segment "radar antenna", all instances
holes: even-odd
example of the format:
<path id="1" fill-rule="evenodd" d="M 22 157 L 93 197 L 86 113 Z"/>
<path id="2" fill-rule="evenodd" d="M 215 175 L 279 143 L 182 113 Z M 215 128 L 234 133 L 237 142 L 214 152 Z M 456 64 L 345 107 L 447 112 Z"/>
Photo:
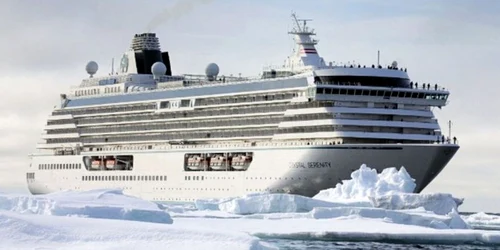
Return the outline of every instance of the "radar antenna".
<path id="1" fill-rule="evenodd" d="M 294 11 L 291 15 L 297 27 L 295 28 L 295 32 L 300 33 L 310 33 L 310 35 L 314 35 L 314 31 L 313 30 L 309 31 L 307 26 L 307 22 L 310 21 L 312 21 L 312 19 L 299 19 Z M 299 23 L 302 22 L 302 25 Z"/>

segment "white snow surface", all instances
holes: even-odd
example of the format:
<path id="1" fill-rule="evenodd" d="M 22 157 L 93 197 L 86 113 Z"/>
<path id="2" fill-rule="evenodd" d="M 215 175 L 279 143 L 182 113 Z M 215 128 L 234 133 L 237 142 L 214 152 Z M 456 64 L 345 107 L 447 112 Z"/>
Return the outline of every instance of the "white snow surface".
<path id="1" fill-rule="evenodd" d="M 461 217 L 456 210 L 463 201 L 448 194 L 413 194 L 407 192 L 415 188 L 414 182 L 402 167 L 398 172 L 395 168 L 386 170 L 378 174 L 364 165 L 352 174 L 353 179 L 345 181 L 333 189 L 323 191 L 314 198 L 288 194 L 259 193 L 223 199 L 199 200 L 192 204 L 158 204 L 123 194 L 121 190 L 66 191 L 40 196 L 0 194 L 0 249 L 27 249 L 40 248 L 63 249 L 202 249 L 277 249 L 263 242 L 258 238 L 272 238 L 314 240 L 367 241 L 394 241 L 410 243 L 449 244 L 475 243 L 500 245 L 500 231 L 474 230 L 470 228 L 500 229 L 500 217 L 480 213 Z"/>
<path id="2" fill-rule="evenodd" d="M 392 210 L 413 209 L 421 207 L 428 211 L 431 211 L 437 214 L 444 215 L 458 209 L 458 206 L 463 203 L 463 199 L 454 198 L 451 194 L 440 193 L 426 194 L 402 193 L 396 194 L 390 194 L 372 197 L 369 197 L 373 207 L 388 209 Z"/>
<path id="3" fill-rule="evenodd" d="M 173 222 L 168 212 L 164 211 L 155 203 L 123 194 L 122 190 L 111 190 L 98 190 L 78 192 L 76 191 L 63 191 L 45 195 L 32 196 L 30 195 L 0 195 L 0 210 L 6 210 L 24 213 L 63 216 L 78 216 L 83 217 L 128 220 L 152 222 L 169 224 Z"/>
<path id="4" fill-rule="evenodd" d="M 464 219 L 472 228 L 479 229 L 496 230 L 500 230 L 500 216 L 496 215 L 487 214 L 483 212 L 479 212 L 479 213 L 472 214 L 467 216 L 463 216 Z"/>
<path id="5" fill-rule="evenodd" d="M 214 230 L 209 227 L 199 227 L 195 225 L 184 227 L 175 227 L 171 224 L 148 223 L 133 221 L 99 219 L 75 217 L 69 217 L 42 215 L 24 214 L 0 210 L 0 249 L 82 249 L 118 249 L 122 250 L 157 249 L 248 249 L 253 250 L 278 249 L 271 246 L 262 244 L 258 238 L 243 232 L 225 229 Z"/>
<path id="6" fill-rule="evenodd" d="M 312 198 L 289 194 L 279 194 L 259 193 L 251 194 L 240 197 L 227 198 L 222 200 L 196 200 L 195 205 L 198 210 L 218 210 L 233 214 L 277 213 L 308 212 L 317 207 L 373 207 L 394 210 L 415 209 L 420 207 L 440 215 L 446 215 L 457 209 L 464 199 L 458 199 L 449 194 L 412 194 L 416 186 L 415 182 L 402 166 L 399 171 L 394 168 L 388 168 L 379 173 L 363 164 L 360 168 L 351 174 L 352 179 L 343 181 L 334 188 L 323 190 Z"/>
<path id="7" fill-rule="evenodd" d="M 219 210 L 234 214 L 245 214 L 268 213 L 279 213 L 302 212 L 308 212 L 312 210 L 316 207 L 334 207 L 353 206 L 368 207 L 372 205 L 368 202 L 338 203 L 325 201 L 297 195 L 285 194 L 260 194 L 256 195 L 251 195 L 219 202 L 218 205 Z"/>
<path id="8" fill-rule="evenodd" d="M 354 200 L 359 200 L 366 201 L 370 197 L 394 194 L 399 193 L 412 193 L 416 186 L 414 179 L 410 176 L 404 167 L 401 167 L 399 171 L 395 168 L 385 168 L 379 175 L 375 169 L 372 169 L 363 164 L 359 169 L 351 173 L 351 179 L 342 181 L 342 183 L 338 183 L 335 188 L 323 190 L 313 197 L 315 199 L 329 201 Z"/>

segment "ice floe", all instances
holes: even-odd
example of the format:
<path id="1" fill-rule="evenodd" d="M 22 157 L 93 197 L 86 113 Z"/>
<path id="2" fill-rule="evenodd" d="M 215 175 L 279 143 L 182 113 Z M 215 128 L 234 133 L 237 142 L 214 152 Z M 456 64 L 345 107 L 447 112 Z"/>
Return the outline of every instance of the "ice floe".
<path id="1" fill-rule="evenodd" d="M 79 192 L 75 191 L 63 191 L 45 195 L 31 196 L 33 195 L 0 195 L 0 209 L 24 213 L 63 216 L 76 216 L 94 218 L 100 218 L 165 223 L 169 224 L 173 222 L 168 212 L 164 211 L 155 203 L 123 194 L 122 190 L 114 190 L 96 190 Z"/>
<path id="2" fill-rule="evenodd" d="M 0 210 L 0 249 L 118 249 L 122 250 L 159 249 L 236 249 L 255 250 L 278 249 L 261 243 L 259 239 L 244 232 L 228 229 L 222 229 L 214 230 L 208 227 L 191 226 L 187 227 L 176 227 L 172 224 L 147 223 L 134 221 L 114 220 L 61 216 L 23 214 Z"/>
<path id="3" fill-rule="evenodd" d="M 300 239 L 307 240 L 374 241 L 439 244 L 485 244 L 500 245 L 500 231 L 474 230 L 470 228 L 500 229 L 500 217 L 481 213 L 465 216 L 458 215 L 458 208 L 463 201 L 448 194 L 413 194 L 415 183 L 405 170 L 392 168 L 379 173 L 363 165 L 351 175 L 352 179 L 344 181 L 333 189 L 324 190 L 312 198 L 289 194 L 258 193 L 237 197 L 198 200 L 192 204 L 158 204 L 123 194 L 122 190 L 67 191 L 41 196 L 0 194 L 0 245 L 16 249 L 39 247 L 80 249 L 149 249 L 154 248 L 221 249 L 275 249 L 262 242 L 258 238 Z"/>
<path id="4" fill-rule="evenodd" d="M 500 230 L 500 216 L 487 214 L 483 212 L 479 212 L 479 213 L 472 214 L 467 216 L 463 216 L 464 220 L 473 228 L 477 229 L 496 230 Z"/>

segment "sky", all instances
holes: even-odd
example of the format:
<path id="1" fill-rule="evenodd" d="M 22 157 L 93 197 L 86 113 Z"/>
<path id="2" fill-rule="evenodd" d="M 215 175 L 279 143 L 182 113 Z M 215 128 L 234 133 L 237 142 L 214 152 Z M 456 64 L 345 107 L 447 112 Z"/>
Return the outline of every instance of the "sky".
<path id="1" fill-rule="evenodd" d="M 173 74 L 202 73 L 209 62 L 217 62 L 222 74 L 258 75 L 263 66 L 282 63 L 293 47 L 293 42 L 287 32 L 291 25 L 290 13 L 294 10 L 300 17 L 315 19 L 310 25 L 317 31 L 318 51 L 326 61 L 345 62 L 349 61 L 369 65 L 376 63 L 378 49 L 381 53 L 381 64 L 389 65 L 393 60 L 407 69 L 412 81 L 441 84 L 451 91 L 448 106 L 434 111 L 444 132 L 448 133 L 447 121 L 452 120 L 452 134 L 458 138 L 461 148 L 440 175 L 425 189 L 423 193 L 444 192 L 466 199 L 460 211 L 477 211 L 500 212 L 500 166 L 499 162 L 500 142 L 500 99 L 497 95 L 500 73 L 500 1 L 492 0 L 465 1 L 461 0 L 326 0 L 308 1 L 286 0 L 185 0 L 181 2 L 166 0 L 135 1 L 129 0 L 83 1 L 49 0 L 2 0 L 0 4 L 0 56 L 0 153 L 0 191 L 25 190 L 25 172 L 29 164 L 28 154 L 34 151 L 47 117 L 58 103 L 59 95 L 79 84 L 82 78 L 86 78 L 85 65 L 91 59 L 99 63 L 98 75 L 110 73 L 112 58 L 118 58 L 129 46 L 133 34 L 150 31 L 158 33 L 163 50 L 170 51 Z"/>

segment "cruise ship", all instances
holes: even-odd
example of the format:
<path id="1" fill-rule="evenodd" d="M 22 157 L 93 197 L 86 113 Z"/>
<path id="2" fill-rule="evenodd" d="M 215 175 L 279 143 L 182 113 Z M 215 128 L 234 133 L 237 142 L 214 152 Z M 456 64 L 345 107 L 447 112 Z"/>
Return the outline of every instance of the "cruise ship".
<path id="1" fill-rule="evenodd" d="M 98 64 L 92 60 L 85 66 L 89 77 L 60 97 L 60 103 L 49 116 L 36 151 L 30 155 L 31 163 L 26 174 L 28 188 L 32 194 L 43 194 L 63 190 L 84 190 L 108 188 L 121 188 L 128 194 L 156 201 L 191 201 L 201 198 L 223 198 L 258 192 L 287 193 L 312 196 L 320 191 L 334 186 L 364 164 L 381 171 L 387 167 L 405 168 L 416 181 L 416 192 L 422 191 L 440 172 L 459 149 L 457 141 L 444 135 L 433 112 L 433 108 L 441 108 L 447 104 L 449 91 L 435 84 L 419 83 L 410 79 L 406 68 L 402 68 L 395 61 L 388 65 L 377 63 L 372 65 L 340 64 L 325 62 L 316 49 L 315 31 L 308 26 L 310 20 L 297 18 L 294 13 L 291 18 L 295 26 L 289 31 L 295 42 L 295 48 L 282 65 L 264 68 L 258 77 L 219 75 L 219 65 L 207 62 L 205 74 L 172 74 L 169 52 L 161 50 L 159 40 L 155 33 L 135 34 L 130 47 L 119 60 L 118 70 L 97 77 Z"/>

